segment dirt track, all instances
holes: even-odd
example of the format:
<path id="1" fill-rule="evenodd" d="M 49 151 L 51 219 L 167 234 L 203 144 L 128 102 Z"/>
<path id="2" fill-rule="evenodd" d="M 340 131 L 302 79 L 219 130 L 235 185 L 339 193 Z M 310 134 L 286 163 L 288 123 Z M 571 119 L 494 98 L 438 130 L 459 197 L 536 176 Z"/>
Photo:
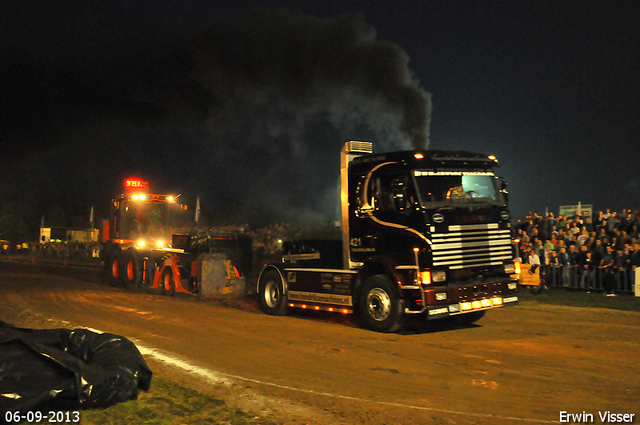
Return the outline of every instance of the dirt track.
<path id="1" fill-rule="evenodd" d="M 635 413 L 635 422 L 640 421 L 640 313 L 550 306 L 531 302 L 490 312 L 475 326 L 457 329 L 428 327 L 413 321 L 400 334 L 379 334 L 360 328 L 353 317 L 309 314 L 280 317 L 265 316 L 251 303 L 239 302 L 235 309 L 190 297 L 170 298 L 112 288 L 100 284 L 97 271 L 41 267 L 0 262 L 0 320 L 25 326 L 52 327 L 65 320 L 72 326 L 84 326 L 134 338 L 146 346 L 177 354 L 200 367 L 234 376 L 232 387 L 212 389 L 237 398 L 239 404 L 263 403 L 253 410 L 263 411 L 284 422 L 385 424 L 408 423 L 442 424 L 558 422 L 560 411 L 592 413 L 599 424 L 598 412 Z M 183 378 L 198 386 L 193 377 Z"/>

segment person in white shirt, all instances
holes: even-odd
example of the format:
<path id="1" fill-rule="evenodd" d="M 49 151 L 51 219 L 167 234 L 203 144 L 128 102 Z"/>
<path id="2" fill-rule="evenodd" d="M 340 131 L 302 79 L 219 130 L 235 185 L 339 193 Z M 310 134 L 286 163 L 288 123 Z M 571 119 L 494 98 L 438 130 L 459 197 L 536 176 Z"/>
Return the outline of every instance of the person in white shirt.
<path id="1" fill-rule="evenodd" d="M 529 250 L 528 262 L 531 266 L 529 273 L 533 275 L 540 268 L 541 264 L 540 259 L 534 249 Z M 537 295 L 537 294 L 541 292 L 544 287 L 544 285 L 541 278 L 539 284 L 534 290 L 533 288 L 533 293 Z"/>

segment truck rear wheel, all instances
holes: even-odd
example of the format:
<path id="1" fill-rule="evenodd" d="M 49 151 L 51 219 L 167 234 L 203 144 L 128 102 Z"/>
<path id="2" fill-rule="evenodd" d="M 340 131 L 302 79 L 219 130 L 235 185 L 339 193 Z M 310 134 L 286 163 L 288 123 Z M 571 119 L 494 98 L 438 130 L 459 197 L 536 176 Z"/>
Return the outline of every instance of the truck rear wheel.
<path id="1" fill-rule="evenodd" d="M 402 301 L 399 297 L 389 278 L 383 275 L 377 275 L 371 277 L 365 281 L 362 290 L 362 295 L 359 301 L 359 308 L 360 314 L 367 327 L 372 330 L 380 332 L 395 332 L 401 328 L 403 315 Z"/>
<path id="2" fill-rule="evenodd" d="M 108 267 L 109 277 L 108 281 L 110 286 L 122 286 L 122 275 L 123 273 L 121 260 L 122 252 L 119 246 L 114 246 L 110 253 L 109 258 L 109 262 Z"/>
<path id="3" fill-rule="evenodd" d="M 287 311 L 287 297 L 284 293 L 284 284 L 280 275 L 276 270 L 269 270 L 261 277 L 259 287 L 259 296 L 261 308 L 266 314 L 280 316 L 286 315 Z"/>
<path id="4" fill-rule="evenodd" d="M 174 275 L 171 267 L 166 266 L 163 270 L 161 277 L 160 288 L 162 295 L 174 296 L 175 292 L 175 286 Z"/>
<path id="5" fill-rule="evenodd" d="M 123 278 L 125 287 L 130 288 L 140 284 L 141 280 L 141 266 L 138 257 L 137 252 L 133 248 L 129 248 L 123 253 L 122 257 Z"/>

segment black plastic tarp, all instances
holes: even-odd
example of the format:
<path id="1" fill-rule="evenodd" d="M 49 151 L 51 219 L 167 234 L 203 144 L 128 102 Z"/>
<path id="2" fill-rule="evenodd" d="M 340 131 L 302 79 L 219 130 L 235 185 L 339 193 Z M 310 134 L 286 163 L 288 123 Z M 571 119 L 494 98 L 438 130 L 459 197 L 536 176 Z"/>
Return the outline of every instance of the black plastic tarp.
<path id="1" fill-rule="evenodd" d="M 67 329 L 37 330 L 14 328 L 0 323 L 0 411 L 27 411 L 72 410 L 109 407 L 113 404 L 137 398 L 139 390 L 149 391 L 152 373 L 135 345 L 124 337 L 107 333 L 100 334 L 83 329 L 71 330 Z"/>

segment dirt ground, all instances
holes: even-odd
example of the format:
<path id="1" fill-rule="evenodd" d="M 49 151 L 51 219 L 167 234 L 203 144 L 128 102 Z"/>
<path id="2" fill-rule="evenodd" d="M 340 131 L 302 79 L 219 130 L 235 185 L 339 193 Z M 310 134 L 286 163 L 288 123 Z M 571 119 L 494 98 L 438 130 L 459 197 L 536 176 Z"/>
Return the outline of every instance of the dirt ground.
<path id="1" fill-rule="evenodd" d="M 183 383 L 225 399 L 227 403 L 286 424 L 442 424 L 559 423 L 560 412 L 593 414 L 598 424 L 598 412 L 629 413 L 640 414 L 640 313 L 554 306 L 529 302 L 490 311 L 477 325 L 461 328 L 428 325 L 412 319 L 399 334 L 381 334 L 362 329 L 356 317 L 309 313 L 278 317 L 263 315 L 252 301 L 238 300 L 226 306 L 217 301 L 178 296 L 171 298 L 101 285 L 97 271 L 8 263 L 0 263 L 0 320 L 20 326 L 37 328 L 66 327 L 87 327 L 125 336 L 144 346 L 187 362 L 195 368 L 189 373 L 146 355 L 152 370 L 162 372 Z"/>

